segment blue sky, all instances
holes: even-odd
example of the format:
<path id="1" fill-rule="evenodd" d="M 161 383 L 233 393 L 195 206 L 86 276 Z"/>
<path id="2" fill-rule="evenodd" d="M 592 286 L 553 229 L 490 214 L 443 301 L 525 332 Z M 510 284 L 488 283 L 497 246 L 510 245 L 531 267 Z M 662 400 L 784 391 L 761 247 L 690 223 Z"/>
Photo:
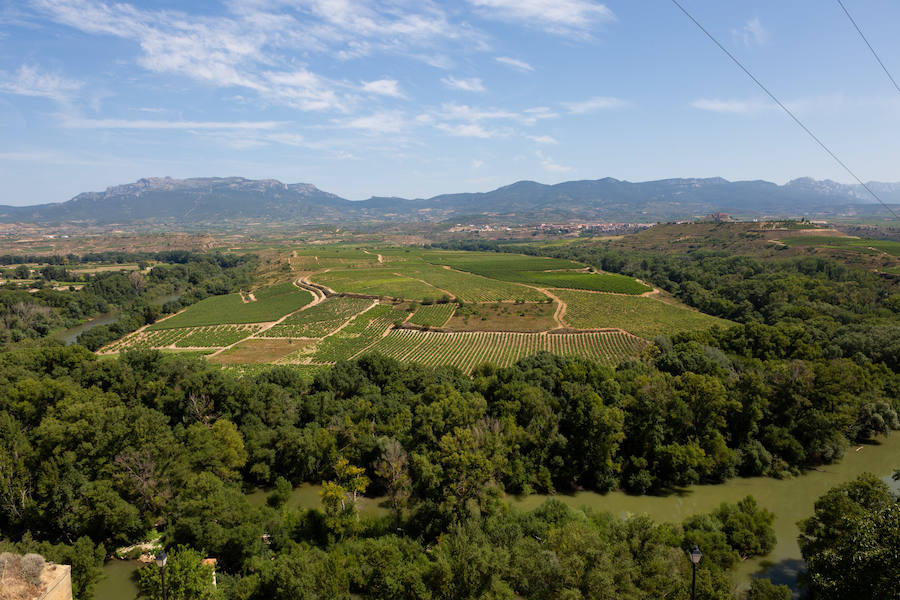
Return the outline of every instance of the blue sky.
<path id="1" fill-rule="evenodd" d="M 355 200 L 374 195 L 425 197 L 445 192 L 484 191 L 525 178 L 545 182 L 612 177 L 636 181 L 672 177 L 787 180 L 802 176 L 849 181 L 849 176 L 820 150 L 668 0 L 457 0 L 449 3 L 424 0 L 202 0 L 111 3 L 103 0 L 0 0 L 0 205 L 63 201 L 76 194 L 151 176 L 240 176 L 308 183 Z M 835 2 L 828 0 L 682 0 L 683 4 L 785 102 L 865 180 L 900 181 L 900 97 Z M 846 5 L 896 78 L 900 76 L 900 4 L 894 0 L 844 0 Z"/>

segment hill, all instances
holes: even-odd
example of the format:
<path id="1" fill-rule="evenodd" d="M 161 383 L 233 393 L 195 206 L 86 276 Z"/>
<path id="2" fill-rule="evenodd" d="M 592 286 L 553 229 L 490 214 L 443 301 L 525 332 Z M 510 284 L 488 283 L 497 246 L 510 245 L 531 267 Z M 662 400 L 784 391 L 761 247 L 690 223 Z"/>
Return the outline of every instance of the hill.
<path id="1" fill-rule="evenodd" d="M 84 192 L 65 202 L 22 207 L 0 206 L 0 222 L 23 222 L 43 224 L 130 225 L 167 223 L 176 226 L 218 226 L 251 222 L 313 224 L 380 222 L 486 222 L 529 223 L 579 220 L 588 221 L 643 222 L 689 219 L 715 212 L 727 212 L 739 217 L 816 217 L 866 215 L 877 216 L 884 209 L 871 202 L 861 187 L 805 178 L 780 185 L 764 181 L 730 181 L 720 178 L 696 179 L 669 179 L 645 182 L 629 182 L 611 178 L 565 182 L 553 185 L 522 181 L 484 193 L 445 194 L 426 199 L 375 197 L 360 201 L 347 200 L 306 183 L 285 184 L 275 180 L 252 180 L 238 177 L 180 179 L 166 178 L 145 178 L 134 183 L 110 187 L 102 192 Z M 900 203 L 900 184 L 872 183 L 887 202 Z"/>

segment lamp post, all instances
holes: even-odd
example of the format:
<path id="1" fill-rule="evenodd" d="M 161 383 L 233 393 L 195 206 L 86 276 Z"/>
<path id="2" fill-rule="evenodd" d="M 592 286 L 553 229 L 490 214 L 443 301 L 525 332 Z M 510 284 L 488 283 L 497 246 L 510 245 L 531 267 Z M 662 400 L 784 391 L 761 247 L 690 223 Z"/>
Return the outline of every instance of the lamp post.
<path id="1" fill-rule="evenodd" d="M 167 560 L 167 555 L 164 550 L 160 550 L 160 552 L 156 555 L 155 559 L 156 565 L 160 568 L 161 578 L 161 582 L 162 600 L 167 600 L 166 588 L 165 583 L 165 568 Z"/>
<path id="2" fill-rule="evenodd" d="M 702 553 L 697 545 L 694 545 L 690 552 L 690 558 L 692 565 L 692 594 L 691 596 L 692 600 L 696 600 L 696 568 L 702 557 Z"/>

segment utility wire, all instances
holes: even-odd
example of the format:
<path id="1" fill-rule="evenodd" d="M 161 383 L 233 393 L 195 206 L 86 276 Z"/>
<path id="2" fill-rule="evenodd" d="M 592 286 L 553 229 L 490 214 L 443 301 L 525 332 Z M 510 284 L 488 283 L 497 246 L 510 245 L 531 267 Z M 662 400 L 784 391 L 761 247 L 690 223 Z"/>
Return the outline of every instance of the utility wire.
<path id="1" fill-rule="evenodd" d="M 786 113 L 828 154 L 886 209 L 893 215 L 896 220 L 900 220 L 900 216 L 888 205 L 865 183 L 823 142 L 788 108 L 728 50 L 705 28 L 676 0 L 671 0 L 706 36 L 712 41 L 755 83 Z"/>
<path id="2" fill-rule="evenodd" d="M 856 22 L 850 14 L 841 0 L 836 0 L 839 5 L 859 34 L 862 39 L 868 47 L 871 52 L 897 91 L 900 92 L 900 87 L 868 40 L 865 36 Z"/>

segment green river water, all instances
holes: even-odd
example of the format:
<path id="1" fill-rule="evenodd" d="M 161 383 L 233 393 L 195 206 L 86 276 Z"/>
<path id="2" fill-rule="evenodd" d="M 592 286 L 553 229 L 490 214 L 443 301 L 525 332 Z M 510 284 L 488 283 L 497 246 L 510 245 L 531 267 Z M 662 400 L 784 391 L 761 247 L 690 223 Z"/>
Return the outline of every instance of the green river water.
<path id="1" fill-rule="evenodd" d="M 691 486 L 681 493 L 663 497 L 651 496 L 631 496 L 618 492 L 602 495 L 590 492 L 553 496 L 574 508 L 589 508 L 596 511 L 607 511 L 619 516 L 646 514 L 657 521 L 679 522 L 693 514 L 712 511 L 722 502 L 735 502 L 747 495 L 753 495 L 761 506 L 775 513 L 774 529 L 778 540 L 775 549 L 768 556 L 745 561 L 738 566 L 734 580 L 737 586 L 745 586 L 752 576 L 761 574 L 769 577 L 775 582 L 794 586 L 797 571 L 802 567 L 802 560 L 796 539 L 799 532 L 796 523 L 812 514 L 815 500 L 829 489 L 868 471 L 883 477 L 888 481 L 895 468 L 900 468 L 900 434 L 894 433 L 879 444 L 850 447 L 840 463 L 819 468 L 794 479 L 779 480 L 768 478 L 740 478 L 716 485 Z M 104 568 L 105 578 L 96 587 L 95 600 L 133 600 L 137 591 L 131 575 L 140 565 L 133 561 L 109 561 Z M 304 484 L 295 489 L 287 506 L 296 507 L 319 507 L 319 486 Z M 362 500 L 361 511 L 363 515 L 380 516 L 388 513 L 380 498 Z M 549 496 L 533 495 L 521 498 L 509 497 L 512 505 L 523 510 L 534 509 Z M 258 506 L 265 502 L 267 492 L 259 490 L 247 496 L 251 503 Z"/>

